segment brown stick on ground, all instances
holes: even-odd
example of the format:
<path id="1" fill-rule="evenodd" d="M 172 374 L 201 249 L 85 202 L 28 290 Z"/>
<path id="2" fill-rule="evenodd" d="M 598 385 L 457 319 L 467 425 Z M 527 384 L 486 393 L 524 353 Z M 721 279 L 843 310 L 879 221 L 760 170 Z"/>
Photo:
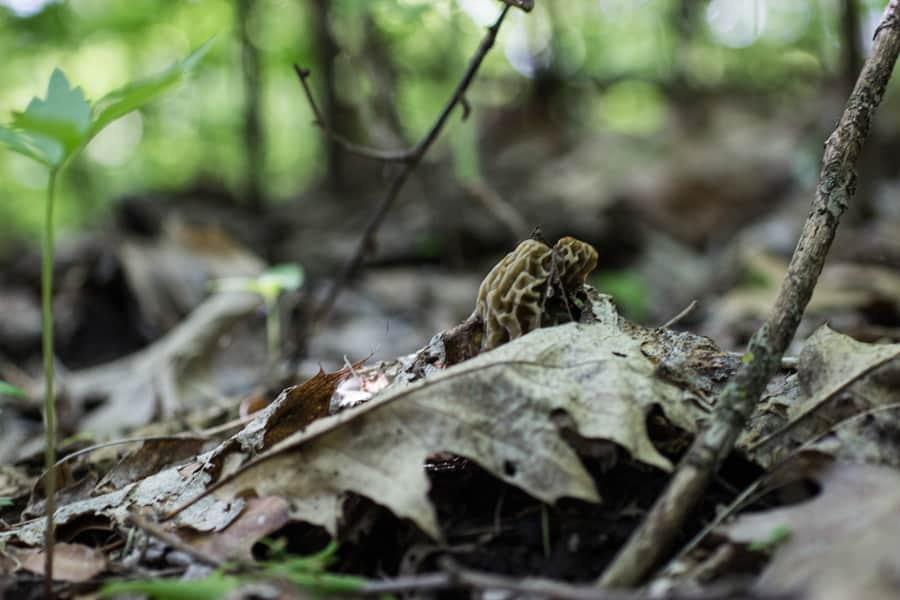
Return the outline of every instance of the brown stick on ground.
<path id="1" fill-rule="evenodd" d="M 814 201 L 769 318 L 751 338 L 741 366 L 727 385 L 717 402 L 709 427 L 697 436 L 666 489 L 638 528 L 602 576 L 599 584 L 613 587 L 635 585 L 645 578 L 669 549 L 687 515 L 694 507 L 721 463 L 730 451 L 770 379 L 778 368 L 783 354 L 794 335 L 812 293 L 840 219 L 855 191 L 855 165 L 870 128 L 872 117 L 882 98 L 900 49 L 900 0 L 891 0 L 875 33 L 871 54 L 864 65 L 838 125 L 827 141 Z"/>
<path id="2" fill-rule="evenodd" d="M 408 151 L 381 152 L 356 145 L 335 135 L 327 127 L 326 131 L 345 148 L 358 154 L 375 158 L 400 162 L 402 167 L 368 221 L 351 258 L 346 262 L 327 292 L 326 296 L 316 310 L 314 316 L 316 321 L 323 321 L 327 319 L 342 288 L 359 267 L 367 250 L 373 245 L 374 236 L 406 181 L 441 132 L 454 108 L 459 104 L 466 108 L 465 94 L 488 52 L 493 46 L 500 27 L 510 7 L 509 3 L 505 4 L 495 23 L 489 27 L 467 69 L 451 97 L 427 133 L 415 147 Z M 295 70 L 303 86 L 320 127 L 326 127 L 317 108 L 307 85 L 306 78 L 309 72 L 294 65 Z"/>

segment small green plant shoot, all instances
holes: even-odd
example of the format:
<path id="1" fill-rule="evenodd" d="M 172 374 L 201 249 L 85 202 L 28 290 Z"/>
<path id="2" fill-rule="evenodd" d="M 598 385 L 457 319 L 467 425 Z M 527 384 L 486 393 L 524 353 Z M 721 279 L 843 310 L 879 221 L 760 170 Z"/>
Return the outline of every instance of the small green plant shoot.
<path id="1" fill-rule="evenodd" d="M 0 380 L 0 396 L 4 395 L 14 397 L 23 398 L 27 396 L 24 391 L 17 387 L 4 381 Z"/>
<path id="2" fill-rule="evenodd" d="M 222 291 L 241 291 L 259 294 L 263 298 L 266 309 L 266 317 L 267 345 L 269 360 L 274 363 L 280 355 L 281 341 L 281 329 L 280 314 L 278 308 L 278 300 L 282 293 L 299 289 L 302 285 L 304 280 L 304 271 L 300 265 L 291 263 L 272 266 L 257 277 L 231 277 L 219 279 L 215 283 L 215 289 Z"/>
<path id="3" fill-rule="evenodd" d="M 760 552 L 771 553 L 778 546 L 790 540 L 793 534 L 791 528 L 785 525 L 779 525 L 772 529 L 772 530 L 767 538 L 755 541 L 748 545 L 748 550 L 755 552 Z"/>
<path id="4" fill-rule="evenodd" d="M 45 166 L 49 171 L 44 221 L 42 275 L 42 343 L 45 384 L 44 391 L 44 420 L 46 436 L 45 459 L 46 470 L 45 481 L 47 523 L 45 537 L 45 582 L 47 597 L 51 597 L 56 479 L 55 462 L 56 421 L 53 384 L 54 378 L 52 288 L 54 240 L 53 212 L 55 191 L 61 171 L 70 160 L 108 124 L 145 104 L 182 80 L 207 52 L 213 40 L 209 40 L 186 58 L 156 76 L 129 84 L 108 94 L 92 106 L 85 98 L 80 87 L 73 88 L 62 71 L 57 68 L 51 74 L 45 98 L 33 98 L 24 112 L 14 112 L 9 126 L 0 128 L 0 142 L 16 152 L 31 158 Z M 0 393 L 10 393 L 0 387 Z"/>

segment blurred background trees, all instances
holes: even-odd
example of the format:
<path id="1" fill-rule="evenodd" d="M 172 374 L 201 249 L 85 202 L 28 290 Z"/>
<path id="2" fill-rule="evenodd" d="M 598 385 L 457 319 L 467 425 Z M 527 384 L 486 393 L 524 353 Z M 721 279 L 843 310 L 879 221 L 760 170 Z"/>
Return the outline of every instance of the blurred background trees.
<path id="1" fill-rule="evenodd" d="M 114 124 L 91 144 L 61 187 L 60 224 L 70 228 L 96 223 L 119 196 L 150 191 L 176 191 L 205 181 L 250 204 L 284 202 L 320 185 L 350 203 L 359 192 L 383 180 L 383 166 L 345 154 L 311 125 L 312 116 L 291 68 L 292 62 L 311 68 L 319 102 L 335 129 L 353 140 L 380 147 L 401 148 L 420 136 L 441 106 L 500 4 L 489 0 L 89 0 L 0 0 L 0 112 L 6 114 L 38 93 L 57 64 L 94 100 L 127 80 L 161 70 L 215 34 L 219 41 L 196 76 L 171 96 Z M 545 0 L 529 15 L 515 10 L 470 94 L 474 117 L 465 123 L 456 118 L 430 160 L 451 160 L 453 176 L 462 181 L 478 180 L 489 171 L 503 189 L 498 154 L 522 138 L 542 136 L 552 142 L 527 158 L 536 163 L 585 139 L 600 135 L 626 138 L 626 148 L 609 143 L 597 162 L 635 171 L 647 165 L 624 154 L 637 145 L 652 156 L 662 134 L 676 130 L 687 139 L 705 127 L 710 105 L 730 98 L 774 121 L 796 117 L 795 125 L 805 127 L 808 143 L 792 155 L 791 173 L 808 180 L 815 177 L 822 139 L 839 110 L 885 2 L 864 0 L 642 0 L 582 0 L 566 3 Z M 44 171 L 10 152 L 0 156 L 0 233 L 4 238 L 29 236 L 39 227 Z M 880 118 L 895 122 L 890 104 Z"/>

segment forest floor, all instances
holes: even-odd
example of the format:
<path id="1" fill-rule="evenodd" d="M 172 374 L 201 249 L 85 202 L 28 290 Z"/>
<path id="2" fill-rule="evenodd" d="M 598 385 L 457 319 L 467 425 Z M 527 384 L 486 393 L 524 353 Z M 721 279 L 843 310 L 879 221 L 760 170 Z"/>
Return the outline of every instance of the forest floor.
<path id="1" fill-rule="evenodd" d="M 305 590 L 368 594 L 497 589 L 512 595 L 614 598 L 593 584 L 651 506 L 739 362 L 747 341 L 770 311 L 812 199 L 815 177 L 797 156 L 826 128 L 819 114 L 778 114 L 718 99 L 697 123 L 694 112 L 653 143 L 625 138 L 564 139 L 550 127 L 522 129 L 498 142 L 479 184 L 456 182 L 440 151 L 411 179 L 359 273 L 342 292 L 326 319 L 314 312 L 365 223 L 367 202 L 384 182 L 367 180 L 361 202 L 349 202 L 333 191 L 312 190 L 294 202 L 253 210 L 212 186 L 123 200 L 107 224 L 61 240 L 54 268 L 60 428 L 55 579 L 62 596 L 86 595 L 115 580 L 116 589 L 167 598 L 183 593 L 301 596 Z M 812 597 L 890 597 L 896 586 L 900 489 L 897 423 L 900 340 L 900 216 L 897 179 L 881 173 L 874 150 L 862 165 L 858 195 L 841 228 L 797 335 L 743 436 L 676 541 L 680 551 L 652 577 L 655 592 L 683 597 L 782 597 L 801 588 Z M 43 530 L 39 251 L 26 244 L 0 257 L 0 376 L 26 393 L 0 397 L 0 596 L 40 597 Z M 508 252 L 497 288 L 526 295 L 516 277 L 528 274 L 540 327 L 518 338 L 508 324 L 523 305 L 489 298 L 481 281 Z M 550 246 L 568 235 L 597 249 L 597 269 L 576 280 L 539 265 L 568 265 Z M 255 290 L 271 264 L 300 264 L 303 283 L 268 306 Z M 549 243 L 526 257 L 518 245 L 538 224 Z M 495 329 L 460 328 L 474 312 Z"/>

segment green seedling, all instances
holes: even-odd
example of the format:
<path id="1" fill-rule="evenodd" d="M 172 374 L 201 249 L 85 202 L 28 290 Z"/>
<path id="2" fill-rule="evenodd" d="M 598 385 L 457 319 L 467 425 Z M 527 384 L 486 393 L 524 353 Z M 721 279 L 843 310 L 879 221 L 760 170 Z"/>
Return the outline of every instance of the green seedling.
<path id="1" fill-rule="evenodd" d="M 792 530 L 787 525 L 779 525 L 772 529 L 768 538 L 752 542 L 748 546 L 748 550 L 755 552 L 771 553 L 776 547 L 789 540 L 792 536 Z"/>
<path id="2" fill-rule="evenodd" d="M 27 397 L 24 391 L 17 387 L 4 381 L 0 380 L 0 396 L 4 395 L 12 397 L 23 398 Z"/>
<path id="3" fill-rule="evenodd" d="M 45 384 L 44 395 L 44 420 L 46 436 L 45 461 L 47 472 L 45 480 L 47 523 L 45 537 L 45 578 L 46 596 L 51 597 L 56 479 L 54 466 L 56 458 L 56 420 L 54 398 L 54 375 L 52 299 L 54 236 L 53 212 L 56 187 L 62 170 L 77 153 L 108 124 L 142 106 L 182 80 L 207 52 L 211 44 L 211 39 L 184 59 L 156 76 L 129 84 L 108 94 L 92 105 L 86 99 L 81 88 L 71 86 L 63 72 L 57 68 L 51 74 L 45 99 L 34 97 L 23 112 L 14 112 L 9 126 L 0 128 L 0 142 L 12 150 L 35 160 L 49 169 L 44 222 L 42 270 L 42 344 Z"/>
<path id="4" fill-rule="evenodd" d="M 281 342 L 281 328 L 280 313 L 278 309 L 278 300 L 283 292 L 294 291 L 302 286 L 304 279 L 304 272 L 301 266 L 297 264 L 289 263 L 271 267 L 256 277 L 230 277 L 217 280 L 214 285 L 218 291 L 240 291 L 258 294 L 262 297 L 266 308 L 266 320 L 267 348 L 270 361 L 275 362 L 280 354 Z"/>

